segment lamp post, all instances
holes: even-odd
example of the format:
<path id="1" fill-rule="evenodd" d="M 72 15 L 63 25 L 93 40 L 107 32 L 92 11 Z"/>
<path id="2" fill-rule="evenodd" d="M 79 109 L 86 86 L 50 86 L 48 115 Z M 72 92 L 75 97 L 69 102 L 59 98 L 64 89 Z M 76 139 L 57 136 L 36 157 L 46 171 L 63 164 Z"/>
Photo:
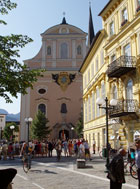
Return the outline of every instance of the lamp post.
<path id="1" fill-rule="evenodd" d="M 74 127 L 71 127 L 72 135 L 72 140 L 73 138 L 73 133 Z"/>
<path id="2" fill-rule="evenodd" d="M 15 126 L 13 125 L 11 125 L 10 128 L 12 131 L 12 135 L 11 140 L 13 140 L 13 132 L 15 128 Z"/>
<path id="3" fill-rule="evenodd" d="M 117 105 L 117 101 L 116 99 L 112 99 L 110 102 L 110 104 L 108 104 L 108 98 L 106 97 L 105 99 L 97 98 L 96 102 L 99 106 L 99 108 L 105 109 L 106 113 L 106 156 L 107 154 L 106 161 L 106 167 L 108 171 L 109 159 L 109 146 L 108 131 L 108 111 L 109 109 L 113 109 L 113 107 Z"/>
<path id="4" fill-rule="evenodd" d="M 27 118 L 25 118 L 25 121 L 27 125 L 27 132 L 28 130 L 27 135 L 27 141 L 29 145 L 29 127 L 33 119 L 30 117 Z"/>

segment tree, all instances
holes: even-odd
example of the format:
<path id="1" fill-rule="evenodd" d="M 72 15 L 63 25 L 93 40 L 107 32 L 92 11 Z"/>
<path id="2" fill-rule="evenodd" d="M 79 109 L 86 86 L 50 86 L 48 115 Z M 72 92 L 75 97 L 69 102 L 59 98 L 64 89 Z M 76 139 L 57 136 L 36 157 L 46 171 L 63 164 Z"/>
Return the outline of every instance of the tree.
<path id="1" fill-rule="evenodd" d="M 35 118 L 32 123 L 31 128 L 31 133 L 33 134 L 31 134 L 34 139 L 37 139 L 41 141 L 42 140 L 47 138 L 47 135 L 49 135 L 51 131 L 47 125 L 49 121 L 45 116 L 44 113 L 43 113 L 39 110 L 35 117 Z"/>
<path id="2" fill-rule="evenodd" d="M 76 124 L 75 131 L 80 139 L 81 136 L 82 138 L 83 136 L 83 114 L 81 111 L 80 116 Z"/>
<path id="3" fill-rule="evenodd" d="M 18 132 L 19 131 L 19 127 L 13 122 L 6 124 L 6 126 L 4 128 L 3 134 L 4 138 L 8 140 L 8 142 L 11 138 L 11 136 L 14 137 L 13 132 L 14 130 L 14 132 Z M 11 127 L 9 126 L 14 126 L 15 128 L 13 130 L 9 128 Z"/>
<path id="4" fill-rule="evenodd" d="M 38 80 L 37 79 L 38 76 L 41 76 L 41 72 L 44 70 L 30 70 L 26 65 L 22 65 L 22 64 L 18 62 L 16 58 L 20 57 L 19 53 L 19 49 L 25 47 L 25 45 L 32 41 L 32 39 L 25 35 L 26 36 L 20 35 L 16 35 L 12 34 L 8 36 L 4 36 L 0 35 L 0 96 L 4 98 L 6 101 L 11 103 L 12 101 L 9 96 L 7 92 L 9 92 L 12 96 L 17 98 L 17 93 L 27 94 L 26 89 L 29 87 L 33 88 L 33 83 Z M 1 15 L 6 14 L 8 14 L 8 11 L 13 9 L 16 8 L 17 4 L 13 3 L 9 0 L 1 0 L 0 3 L 0 13 Z M 8 23 L 4 22 L 6 21 L 0 20 L 0 24 L 4 24 L 5 25 Z"/>

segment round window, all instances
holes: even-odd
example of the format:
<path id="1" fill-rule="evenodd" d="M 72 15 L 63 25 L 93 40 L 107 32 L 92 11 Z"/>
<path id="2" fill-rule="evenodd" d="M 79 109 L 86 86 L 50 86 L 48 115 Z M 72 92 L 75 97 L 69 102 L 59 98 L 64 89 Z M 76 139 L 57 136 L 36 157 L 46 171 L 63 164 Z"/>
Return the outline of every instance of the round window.
<path id="1" fill-rule="evenodd" d="M 37 91 L 41 94 L 47 93 L 46 92 L 46 90 L 44 89 L 40 89 Z"/>

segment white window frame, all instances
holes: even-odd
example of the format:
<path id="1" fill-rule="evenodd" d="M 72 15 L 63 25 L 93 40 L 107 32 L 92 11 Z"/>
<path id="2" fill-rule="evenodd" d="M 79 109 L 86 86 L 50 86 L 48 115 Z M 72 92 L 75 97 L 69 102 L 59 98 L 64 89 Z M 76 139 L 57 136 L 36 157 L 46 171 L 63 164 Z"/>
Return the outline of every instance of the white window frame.
<path id="1" fill-rule="evenodd" d="M 88 100 L 88 121 L 92 120 L 91 119 L 91 97 L 89 95 Z"/>
<path id="2" fill-rule="evenodd" d="M 109 23 L 109 33 L 110 37 L 114 35 L 115 33 L 115 28 L 114 21 L 111 21 L 110 25 Z"/>
<path id="3" fill-rule="evenodd" d="M 92 96 L 92 118 L 95 119 L 95 93 L 93 91 Z"/>
<path id="4" fill-rule="evenodd" d="M 98 57 L 96 59 L 96 74 L 98 72 L 99 68 L 99 64 Z"/>
<path id="5" fill-rule="evenodd" d="M 99 117 L 100 115 L 100 111 L 99 106 L 100 105 L 96 104 L 96 117 Z M 100 91 L 98 86 L 96 89 L 96 101 L 99 96 L 100 98 Z"/>

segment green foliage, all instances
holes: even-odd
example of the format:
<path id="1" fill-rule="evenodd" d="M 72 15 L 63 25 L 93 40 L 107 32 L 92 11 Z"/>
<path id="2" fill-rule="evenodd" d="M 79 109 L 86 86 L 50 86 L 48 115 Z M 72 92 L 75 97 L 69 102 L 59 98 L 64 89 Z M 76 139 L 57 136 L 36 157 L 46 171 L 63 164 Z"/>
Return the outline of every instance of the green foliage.
<path id="1" fill-rule="evenodd" d="M 81 111 L 80 116 L 76 124 L 75 131 L 77 134 L 79 138 L 83 136 L 83 114 Z"/>
<path id="2" fill-rule="evenodd" d="M 49 121 L 45 116 L 44 113 L 43 113 L 39 110 L 36 116 L 35 117 L 35 118 L 32 123 L 31 128 L 32 137 L 35 139 L 38 139 L 40 141 L 47 138 L 47 135 L 50 134 L 51 131 L 47 125 Z"/>
<path id="3" fill-rule="evenodd" d="M 13 137 L 13 132 L 18 132 L 19 130 L 19 128 L 15 123 L 11 122 L 12 123 L 7 123 L 5 127 L 4 128 L 3 136 L 5 136 L 3 138 L 7 139 L 9 141 L 11 137 L 12 135 Z M 15 126 L 15 128 L 13 130 L 9 128 L 11 127 L 9 126 Z"/>
<path id="4" fill-rule="evenodd" d="M 8 36 L 1 36 L 0 34 L 0 96 L 4 98 L 7 102 L 12 102 L 7 92 L 9 92 L 12 96 L 17 98 L 17 93 L 27 94 L 26 89 L 29 87 L 33 88 L 33 83 L 37 81 L 37 76 L 42 76 L 41 73 L 45 70 L 31 70 L 25 65 L 23 65 L 17 61 L 17 58 L 20 57 L 19 53 L 19 49 L 25 47 L 25 45 L 32 41 L 32 39 L 25 35 L 26 36 L 20 35 L 16 35 L 12 34 Z M 10 0 L 1 0 L 0 3 L 0 14 L 8 14 L 8 10 L 13 10 L 11 9 L 16 8 L 16 4 L 11 2 Z M 0 24 L 5 24 L 7 23 L 2 20 L 0 20 Z"/>

